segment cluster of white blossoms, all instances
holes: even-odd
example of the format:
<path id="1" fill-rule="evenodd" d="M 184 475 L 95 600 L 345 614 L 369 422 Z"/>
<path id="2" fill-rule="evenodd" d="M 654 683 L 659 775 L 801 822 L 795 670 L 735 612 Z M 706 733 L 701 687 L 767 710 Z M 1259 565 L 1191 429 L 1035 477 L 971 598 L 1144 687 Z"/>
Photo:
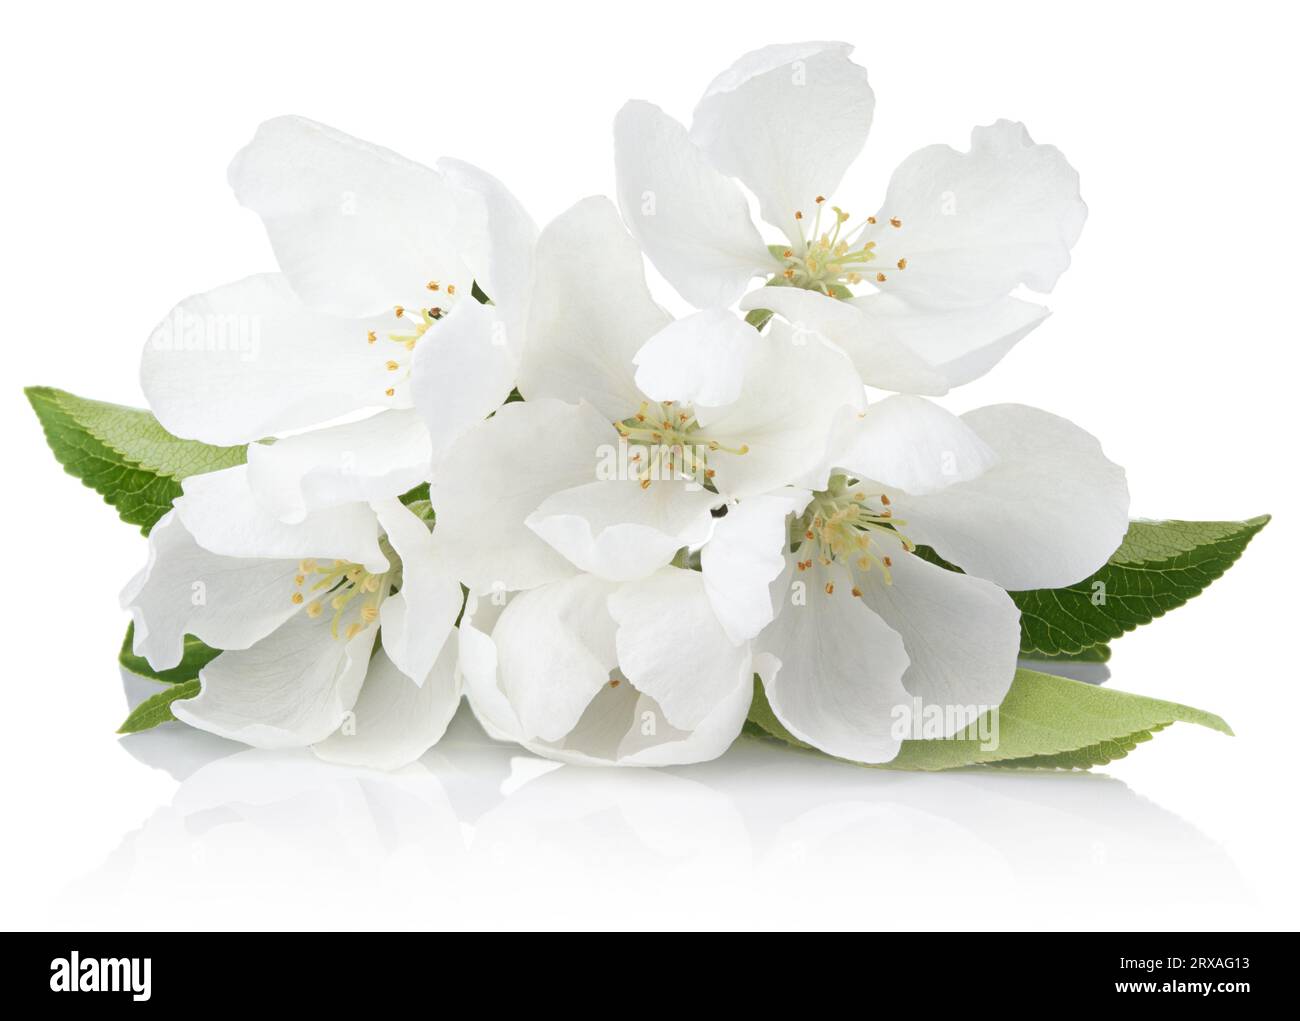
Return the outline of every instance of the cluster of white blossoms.
<path id="1" fill-rule="evenodd" d="M 667 765 L 717 757 L 741 732 L 759 679 L 774 714 L 794 736 L 833 755 L 878 764 L 897 755 L 899 706 L 944 706 L 949 735 L 1007 694 L 1020 646 L 1019 613 L 1007 591 L 1067 586 L 1095 572 L 1121 542 L 1129 520 L 1125 476 L 1087 432 L 1042 410 L 1004 404 L 957 416 L 926 400 L 983 374 L 1048 314 L 1012 292 L 1052 289 L 1086 218 L 1076 174 L 1056 148 L 1034 143 L 1020 123 L 976 128 L 968 152 L 928 146 L 900 164 L 876 213 L 854 217 L 837 189 L 870 129 L 874 95 L 845 43 L 770 46 L 743 57 L 708 86 L 688 129 L 650 103 L 628 102 L 614 124 L 618 201 L 584 198 L 540 231 L 503 184 L 468 164 L 442 159 L 433 170 L 300 117 L 268 121 L 230 167 L 237 198 L 262 217 L 281 268 L 187 299 L 172 316 L 253 324 L 256 346 L 147 344 L 141 378 L 153 413 L 172 434 L 219 445 L 248 444 L 247 464 L 186 479 L 183 494 L 151 533 L 148 563 L 122 594 L 135 619 L 135 651 L 160 670 L 179 663 L 186 634 L 223 651 L 202 670 L 198 696 L 173 703 L 174 715 L 196 727 L 262 747 L 310 746 L 326 759 L 393 769 L 438 742 L 464 694 L 488 733 L 553 758 L 588 764 Z M 675 320 L 650 296 L 645 257 L 697 311 Z M 765 239 L 750 217 L 750 196 L 772 231 Z"/>

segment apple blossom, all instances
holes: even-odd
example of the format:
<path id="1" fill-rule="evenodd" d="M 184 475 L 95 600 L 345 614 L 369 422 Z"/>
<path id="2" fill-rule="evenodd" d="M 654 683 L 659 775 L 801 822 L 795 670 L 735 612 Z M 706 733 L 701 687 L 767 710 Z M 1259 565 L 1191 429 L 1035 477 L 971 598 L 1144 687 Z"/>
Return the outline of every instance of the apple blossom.
<path id="1" fill-rule="evenodd" d="M 240 201 L 262 217 L 282 272 L 256 275 L 184 300 L 155 330 L 144 351 L 140 378 L 150 406 L 164 427 L 175 435 L 225 445 L 251 442 L 368 413 L 372 418 L 249 448 L 249 478 L 259 502 L 283 521 L 300 521 L 312 508 L 397 495 L 428 476 L 430 460 L 463 428 L 489 414 L 510 394 L 514 381 L 531 282 L 532 248 L 537 230 L 523 209 L 498 181 L 468 164 L 445 158 L 433 170 L 304 118 L 282 117 L 266 122 L 230 166 L 229 180 Z M 488 321 L 489 342 L 453 323 L 464 316 L 476 329 Z M 486 311 L 473 294 L 477 287 L 494 301 Z M 427 413 L 413 410 L 417 394 Z"/>
<path id="2" fill-rule="evenodd" d="M 703 577 L 715 594 L 713 604 L 747 607 L 746 626 L 763 628 L 754 642 L 755 664 L 773 710 L 791 733 L 833 755 L 868 762 L 886 762 L 898 752 L 897 712 L 918 697 L 925 705 L 943 707 L 946 737 L 1002 701 L 1014 675 L 1020 640 L 1019 612 L 1005 591 L 1063 587 L 1085 578 L 1106 562 L 1127 530 L 1128 493 L 1123 470 L 1106 459 L 1095 439 L 1064 419 L 1020 405 L 988 406 L 958 418 L 920 398 L 897 396 L 871 406 L 862 416 L 842 421 L 833 441 L 829 482 L 817 491 L 772 493 L 746 514 L 746 500 L 720 521 L 701 558 Z M 962 572 L 945 569 L 916 554 L 918 544 L 929 547 Z M 727 555 L 712 555 L 714 543 L 721 543 Z"/>
<path id="3" fill-rule="evenodd" d="M 727 501 L 768 491 L 816 471 L 824 459 L 828 430 L 842 409 L 862 407 L 864 393 L 848 356 L 824 339 L 798 337 L 781 323 L 763 336 L 730 312 L 709 309 L 675 322 L 650 298 L 639 251 L 607 199 L 582 200 L 542 231 L 536 250 L 536 280 L 518 382 L 525 402 L 509 404 L 460 435 L 442 459 L 430 490 L 440 536 L 457 575 L 473 592 L 528 589 L 584 571 L 618 582 L 647 576 L 671 562 L 680 549 L 702 544 L 712 529 L 712 510 Z M 601 473 L 612 451 L 625 471 Z M 600 252 L 597 259 L 574 260 L 573 252 Z"/>
<path id="4" fill-rule="evenodd" d="M 413 760 L 439 739 L 460 700 L 453 626 L 463 600 L 459 584 L 442 567 L 426 523 L 398 500 L 343 504 L 311 512 L 292 525 L 278 520 L 258 506 L 250 488 L 246 465 L 185 479 L 184 493 L 150 533 L 148 562 L 121 594 L 135 622 L 134 650 L 160 671 L 180 663 L 184 636 L 191 635 L 223 651 L 200 671 L 199 696 L 172 703 L 174 715 L 195 727 L 258 747 L 311 746 L 324 758 L 389 769 Z"/>
<path id="5" fill-rule="evenodd" d="M 834 41 L 769 46 L 746 54 L 714 80 L 697 105 L 690 131 L 655 106 L 639 100 L 626 104 L 615 121 L 618 198 L 625 220 L 653 263 L 687 300 L 700 307 L 726 306 L 738 299 L 756 276 L 771 285 L 744 295 L 742 308 L 775 312 L 801 327 L 824 334 L 849 351 L 868 385 L 913 393 L 941 394 L 984 373 L 1048 314 L 1046 308 L 1011 295 L 1019 285 L 1048 292 L 1066 267 L 1086 216 L 1075 172 L 1056 148 L 1034 143 L 1023 125 L 1005 120 L 973 131 L 969 153 L 938 144 L 916 151 L 896 169 L 880 210 L 856 220 L 831 198 L 867 138 L 875 102 L 865 69 L 848 59 L 853 47 Z M 784 235 L 777 244 L 767 245 L 754 225 L 737 179 L 756 197 L 761 217 Z"/>

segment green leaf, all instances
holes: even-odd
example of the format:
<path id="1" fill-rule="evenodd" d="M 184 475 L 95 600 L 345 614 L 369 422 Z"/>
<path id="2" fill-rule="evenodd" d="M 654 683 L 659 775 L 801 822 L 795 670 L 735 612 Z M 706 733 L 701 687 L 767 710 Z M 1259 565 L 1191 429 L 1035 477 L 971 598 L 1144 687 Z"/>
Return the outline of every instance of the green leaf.
<path id="1" fill-rule="evenodd" d="M 1271 519 L 1266 515 L 1239 522 L 1135 521 L 1110 561 L 1092 576 L 1066 588 L 1010 593 L 1022 613 L 1022 655 L 1078 656 L 1186 603 L 1219 577 L 1238 559 L 1251 540 Z"/>
<path id="2" fill-rule="evenodd" d="M 128 734 L 140 732 L 175 719 L 170 705 L 177 700 L 192 698 L 200 692 L 200 682 L 196 679 L 172 685 L 147 698 L 132 711 L 118 729 L 117 734 Z"/>
<path id="3" fill-rule="evenodd" d="M 128 626 L 119 654 L 118 660 L 121 665 L 135 674 L 169 684 L 175 684 L 197 678 L 201 669 L 219 655 L 222 650 L 209 647 L 193 635 L 184 635 L 182 659 L 176 667 L 161 671 L 154 670 L 144 658 L 133 654 L 134 622 Z"/>
<path id="4" fill-rule="evenodd" d="M 1063 653 L 1050 655 L 1036 651 L 1026 654 L 1027 658 L 1048 662 L 1079 663 L 1106 663 L 1111 659 L 1112 651 L 1108 644 L 1104 643 L 1089 647 L 1075 653 Z"/>
<path id="5" fill-rule="evenodd" d="M 246 447 L 217 447 L 191 440 L 183 440 L 168 434 L 149 412 L 82 398 L 50 387 L 29 387 L 24 391 L 43 427 L 49 446 L 64 469 L 101 494 L 125 522 L 141 526 L 146 535 L 154 523 L 168 511 L 181 490 L 179 481 L 187 476 L 230 467 L 244 462 Z"/>
<path id="6" fill-rule="evenodd" d="M 430 484 L 427 482 L 422 482 L 401 495 L 400 499 L 403 504 L 408 506 L 419 501 L 428 501 L 430 498 Z"/>
<path id="7" fill-rule="evenodd" d="M 897 758 L 876 768 L 934 771 L 980 765 L 1034 769 L 1084 769 L 1120 758 L 1160 730 L 1176 722 L 1193 723 L 1231 735 L 1231 728 L 1217 715 L 1185 706 L 1023 669 L 1017 671 L 1011 688 L 997 712 L 996 732 L 988 713 L 950 740 L 904 740 Z M 749 721 L 773 737 L 802 748 L 811 747 L 790 734 L 776 718 L 757 679 Z M 996 736 L 996 741 L 982 741 L 980 735 Z"/>

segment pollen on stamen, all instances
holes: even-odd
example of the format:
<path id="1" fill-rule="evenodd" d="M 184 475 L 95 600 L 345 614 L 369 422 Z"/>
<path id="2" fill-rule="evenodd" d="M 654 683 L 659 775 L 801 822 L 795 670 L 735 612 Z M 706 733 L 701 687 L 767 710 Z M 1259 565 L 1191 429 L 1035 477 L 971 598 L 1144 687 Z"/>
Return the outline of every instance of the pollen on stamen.
<path id="1" fill-rule="evenodd" d="M 877 272 L 875 280 L 878 282 L 885 282 L 887 278 L 885 274 L 881 272 Z"/>
<path id="2" fill-rule="evenodd" d="M 395 392 L 394 388 L 388 388 L 384 391 L 386 396 L 390 397 L 394 396 Z"/>
<path id="3" fill-rule="evenodd" d="M 345 633 L 346 634 L 346 638 L 350 640 L 360 633 L 361 629 L 361 625 L 357 623 L 352 623 L 347 629 Z"/>
<path id="4" fill-rule="evenodd" d="M 446 290 L 446 294 L 454 296 L 456 292 L 456 288 L 454 284 L 448 284 Z"/>
<path id="5" fill-rule="evenodd" d="M 803 215 L 802 211 L 796 210 L 793 217 L 797 220 L 803 220 Z"/>
<path id="6" fill-rule="evenodd" d="M 856 586 L 851 589 L 853 597 L 859 598 L 862 596 L 862 592 L 860 588 Z"/>
<path id="7" fill-rule="evenodd" d="M 828 582 L 825 586 L 825 591 L 827 595 L 832 595 L 834 591 L 834 582 Z"/>
<path id="8" fill-rule="evenodd" d="M 889 220 L 890 225 L 895 228 L 901 228 L 901 221 L 898 217 L 894 217 Z"/>
<path id="9" fill-rule="evenodd" d="M 389 371 L 395 371 L 399 368 L 399 364 L 396 361 L 390 360 L 386 362 L 386 369 Z"/>
<path id="10" fill-rule="evenodd" d="M 886 556 L 881 559 L 883 564 L 886 568 L 892 567 L 892 558 L 888 556 Z"/>
<path id="11" fill-rule="evenodd" d="M 402 318 L 405 313 L 405 309 L 403 305 L 398 305 L 394 307 L 395 316 L 398 318 Z"/>
<path id="12" fill-rule="evenodd" d="M 361 611 L 360 615 L 362 620 L 367 623 L 372 623 L 378 616 L 379 611 L 377 606 L 366 606 Z"/>
<path id="13" fill-rule="evenodd" d="M 907 258 L 900 258 L 897 262 L 897 267 L 899 270 L 903 270 L 907 268 Z"/>
<path id="14" fill-rule="evenodd" d="M 367 338 L 368 343 L 372 344 L 376 343 L 377 339 L 377 334 L 373 331 L 368 331 Z"/>
<path id="15" fill-rule="evenodd" d="M 651 479 L 647 478 L 641 480 L 640 484 L 640 488 L 644 490 L 648 490 L 651 484 Z"/>
<path id="16" fill-rule="evenodd" d="M 301 605 L 304 601 L 304 595 L 300 592 L 294 592 L 291 597 L 291 602 L 295 605 Z"/>
<path id="17" fill-rule="evenodd" d="M 305 580 L 305 575 L 301 574 L 297 574 L 295 577 L 295 585 L 301 586 Z"/>
<path id="18" fill-rule="evenodd" d="M 880 501 L 882 505 L 887 506 L 891 505 L 891 500 L 887 495 L 882 493 L 880 496 Z"/>
<path id="19" fill-rule="evenodd" d="M 310 618 L 316 618 L 321 615 L 323 608 L 320 602 L 315 602 L 315 601 L 308 605 L 305 611 Z"/>
<path id="20" fill-rule="evenodd" d="M 873 225 L 877 223 L 877 220 L 875 216 L 868 216 L 866 223 Z"/>
<path id="21" fill-rule="evenodd" d="M 431 280 L 426 284 L 426 288 L 430 291 L 437 292 L 440 288 L 439 282 Z"/>

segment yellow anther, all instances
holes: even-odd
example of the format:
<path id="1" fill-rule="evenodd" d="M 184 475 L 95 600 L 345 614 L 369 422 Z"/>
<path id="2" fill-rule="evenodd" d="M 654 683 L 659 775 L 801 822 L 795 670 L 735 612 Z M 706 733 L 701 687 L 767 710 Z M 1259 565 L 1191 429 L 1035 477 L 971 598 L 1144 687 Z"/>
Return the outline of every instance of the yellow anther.
<path id="1" fill-rule="evenodd" d="M 368 331 L 367 338 L 368 343 L 373 344 L 377 341 L 377 336 L 375 331 Z"/>
<path id="2" fill-rule="evenodd" d="M 305 574 L 297 574 L 295 577 L 295 584 L 300 586 L 304 583 L 305 579 Z"/>
<path id="3" fill-rule="evenodd" d="M 319 617 L 323 609 L 322 605 L 317 600 L 308 605 L 305 611 L 310 618 L 315 618 Z"/>
<path id="4" fill-rule="evenodd" d="M 401 305 L 397 305 L 394 310 L 397 318 L 402 318 L 405 313 L 405 308 Z"/>
<path id="5" fill-rule="evenodd" d="M 292 603 L 296 605 L 302 604 L 304 601 L 304 595 L 300 592 L 294 592 L 291 597 Z"/>
<path id="6" fill-rule="evenodd" d="M 855 586 L 852 589 L 852 595 L 857 598 L 859 598 L 862 596 L 862 592 L 859 587 Z"/>
<path id="7" fill-rule="evenodd" d="M 386 367 L 388 371 L 396 371 L 399 367 L 399 363 L 393 360 L 386 361 Z"/>
<path id="8" fill-rule="evenodd" d="M 900 271 L 906 269 L 907 265 L 907 258 L 900 258 L 897 262 L 897 267 Z"/>
<path id="9" fill-rule="evenodd" d="M 385 395 L 389 397 L 394 396 L 395 392 L 394 388 L 389 388 L 385 390 Z"/>
<path id="10" fill-rule="evenodd" d="M 894 217 L 889 220 L 890 225 L 895 228 L 901 228 L 901 221 L 898 217 Z"/>
<path id="11" fill-rule="evenodd" d="M 360 615 L 362 620 L 366 623 L 371 623 L 378 617 L 379 611 L 378 607 L 370 605 L 363 608 Z"/>
<path id="12" fill-rule="evenodd" d="M 834 591 L 834 582 L 828 582 L 825 587 L 825 591 L 827 595 L 832 595 Z"/>
<path id="13" fill-rule="evenodd" d="M 347 629 L 345 633 L 348 640 L 352 639 L 362 630 L 361 625 L 357 623 L 352 623 Z"/>
<path id="14" fill-rule="evenodd" d="M 878 272 L 875 278 L 877 282 L 885 282 L 887 278 L 884 273 Z"/>
<path id="15" fill-rule="evenodd" d="M 448 295 L 454 296 L 456 292 L 456 288 L 454 284 L 449 284 L 446 290 Z"/>
<path id="16" fill-rule="evenodd" d="M 877 220 L 875 216 L 867 216 L 867 223 L 873 225 L 877 223 Z"/>
<path id="17" fill-rule="evenodd" d="M 439 290 L 440 286 L 437 281 L 431 280 L 426 284 L 426 288 L 430 291 L 434 291 L 435 292 Z"/>

